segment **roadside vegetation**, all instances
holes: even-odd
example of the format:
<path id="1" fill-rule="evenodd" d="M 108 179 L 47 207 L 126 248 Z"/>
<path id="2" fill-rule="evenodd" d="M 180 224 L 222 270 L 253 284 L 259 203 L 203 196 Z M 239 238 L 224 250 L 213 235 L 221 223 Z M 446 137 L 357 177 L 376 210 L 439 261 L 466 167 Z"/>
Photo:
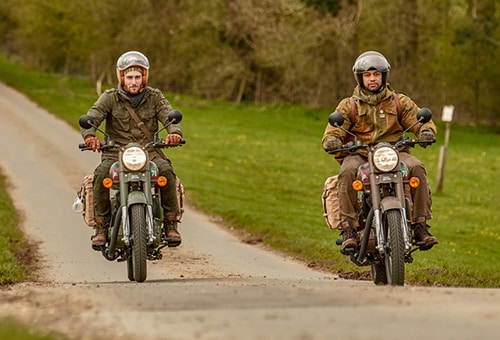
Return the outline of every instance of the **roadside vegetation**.
<path id="1" fill-rule="evenodd" d="M 19 340 L 60 340 L 67 339 L 66 337 L 59 334 L 47 334 L 43 332 L 35 331 L 31 329 L 29 330 L 23 325 L 11 320 L 0 320 L 0 339 Z"/>
<path id="2" fill-rule="evenodd" d="M 338 99 L 350 93 L 353 82 L 351 66 L 358 55 L 367 50 L 378 50 L 388 58 L 394 71 L 389 78 L 399 91 L 410 93 L 419 102 L 423 102 L 435 111 L 452 101 L 456 108 L 455 120 L 498 123 L 498 89 L 500 85 L 497 62 L 500 56 L 499 0 L 451 0 L 441 1 L 419 0 L 229 0 L 207 1 L 191 0 L 139 1 L 140 10 L 132 16 L 129 6 L 123 6 L 123 0 L 49 1 L 9 0 L 0 2 L 0 50 L 10 57 L 45 72 L 92 77 L 93 82 L 114 83 L 113 63 L 122 52 L 138 49 L 146 54 L 152 63 L 156 82 L 161 89 L 236 102 L 287 103 L 327 106 L 335 105 Z"/>
<path id="3" fill-rule="evenodd" d="M 176 172 L 184 183 L 189 204 L 201 211 L 221 218 L 227 226 L 241 231 L 254 241 L 261 241 L 267 246 L 297 257 L 313 267 L 337 273 L 344 277 L 369 278 L 369 268 L 358 268 L 341 255 L 335 243 L 338 233 L 327 229 L 322 213 L 321 195 L 325 179 L 338 171 L 339 167 L 333 159 L 322 151 L 320 142 L 331 108 L 313 108 L 304 106 L 239 104 L 222 101 L 208 100 L 166 93 L 173 106 L 184 113 L 183 125 L 187 142 L 185 146 L 168 151 Z M 500 182 L 495 180 L 500 168 L 500 136 L 489 126 L 453 125 L 451 134 L 443 193 L 433 196 L 434 217 L 431 232 L 438 237 L 440 244 L 430 251 L 415 253 L 415 263 L 407 265 L 406 279 L 408 284 L 469 287 L 500 287 L 500 229 L 499 204 L 491 194 L 500 190 Z M 85 113 L 97 98 L 91 82 L 86 80 L 30 72 L 0 57 L 0 80 L 25 93 L 41 106 L 60 117 L 76 128 L 79 116 Z M 431 188 L 435 188 L 440 147 L 444 138 L 444 125 L 437 121 L 440 132 L 437 144 L 426 149 L 416 147 L 414 152 L 427 166 Z M 181 223 L 181 228 L 195 228 Z M 151 82 L 154 87 L 155 77 L 152 73 Z M 14 222 L 7 228 L 16 228 Z M 439 120 L 440 111 L 434 115 Z"/>
<path id="4" fill-rule="evenodd" d="M 12 283 L 23 281 L 29 278 L 30 270 L 30 265 L 31 259 L 25 250 L 27 247 L 27 242 L 24 237 L 22 232 L 19 228 L 19 218 L 10 198 L 8 194 L 8 189 L 5 177 L 0 172 L 0 286 Z"/>
<path id="5" fill-rule="evenodd" d="M 24 281 L 33 278 L 34 263 L 33 253 L 30 252 L 36 248 L 29 247 L 28 243 L 19 227 L 19 217 L 8 194 L 8 187 L 4 175 L 0 173 L 0 289 L 8 287 L 8 285 Z M 0 339 L 21 340 L 38 340 L 61 339 L 63 337 L 54 337 L 54 335 L 44 335 L 33 330 L 28 330 L 25 326 L 11 320 L 3 319 L 0 322 Z"/>

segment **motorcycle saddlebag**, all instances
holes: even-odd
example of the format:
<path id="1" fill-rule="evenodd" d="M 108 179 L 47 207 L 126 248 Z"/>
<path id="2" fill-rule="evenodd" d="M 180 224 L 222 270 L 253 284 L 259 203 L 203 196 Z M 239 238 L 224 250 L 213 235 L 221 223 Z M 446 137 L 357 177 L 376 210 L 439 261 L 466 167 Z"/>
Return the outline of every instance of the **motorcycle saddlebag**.
<path id="1" fill-rule="evenodd" d="M 341 229 L 340 224 L 340 212 L 338 194 L 338 175 L 332 176 L 326 179 L 322 196 L 323 209 L 324 213 L 323 214 L 325 218 L 327 225 L 330 229 Z"/>
<path id="2" fill-rule="evenodd" d="M 184 187 L 182 183 L 178 177 L 176 177 L 176 190 L 178 203 L 179 211 L 177 218 L 178 221 L 181 221 L 183 213 L 184 213 L 184 198 L 185 192 Z"/>
<path id="3" fill-rule="evenodd" d="M 81 200 L 83 204 L 83 208 L 82 215 L 86 224 L 90 227 L 95 227 L 96 223 L 94 218 L 93 199 L 93 174 L 89 174 L 84 177 L 82 181 L 80 189 L 77 194 Z"/>

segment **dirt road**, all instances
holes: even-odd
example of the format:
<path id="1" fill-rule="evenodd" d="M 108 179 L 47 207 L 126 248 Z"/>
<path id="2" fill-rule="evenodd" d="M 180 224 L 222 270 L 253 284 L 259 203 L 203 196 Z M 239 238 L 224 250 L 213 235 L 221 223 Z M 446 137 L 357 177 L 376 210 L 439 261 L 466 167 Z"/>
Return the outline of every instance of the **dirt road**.
<path id="1" fill-rule="evenodd" d="M 71 205 L 82 177 L 93 170 L 99 159 L 97 154 L 79 152 L 76 145 L 82 141 L 78 132 L 34 105 L 23 96 L 0 83 L 0 140 L 2 147 L 0 166 L 12 185 L 11 193 L 16 206 L 23 216 L 23 231 L 38 244 L 41 261 L 40 280 L 0 291 L 0 317 L 14 317 L 41 329 L 60 332 L 74 339 L 232 339 L 397 339 L 468 339 L 472 338 L 495 339 L 500 331 L 500 290 L 403 287 L 375 287 L 372 283 L 340 280 L 336 276 L 314 271 L 290 258 L 285 258 L 254 245 L 248 245 L 221 228 L 211 219 L 191 209 L 187 209 L 181 227 L 184 243 L 178 248 L 165 251 L 163 260 L 148 263 L 148 280 L 141 284 L 128 282 L 124 263 L 107 262 L 100 254 L 91 250 L 89 237 L 92 233 L 80 216 L 71 211 Z"/>

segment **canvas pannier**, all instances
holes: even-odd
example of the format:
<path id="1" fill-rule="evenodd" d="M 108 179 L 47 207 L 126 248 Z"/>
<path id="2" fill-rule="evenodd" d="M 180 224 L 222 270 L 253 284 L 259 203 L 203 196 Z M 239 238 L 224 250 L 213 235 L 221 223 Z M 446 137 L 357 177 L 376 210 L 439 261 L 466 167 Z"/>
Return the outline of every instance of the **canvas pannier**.
<path id="1" fill-rule="evenodd" d="M 86 224 L 90 227 L 95 227 L 96 223 L 94 218 L 93 197 L 93 174 L 85 176 L 82 181 L 81 187 L 77 194 L 83 204 L 83 208 L 82 215 Z"/>
<path id="2" fill-rule="evenodd" d="M 332 176 L 326 179 L 322 196 L 322 200 L 323 206 L 324 216 L 327 224 L 330 229 L 341 229 L 340 224 L 340 212 L 338 194 L 338 175 Z"/>
<path id="3" fill-rule="evenodd" d="M 180 221 L 181 221 L 184 211 L 184 194 L 185 194 L 183 185 L 179 178 L 177 176 L 176 179 L 176 187 L 177 197 L 178 201 L 179 213 L 177 216 L 177 220 Z"/>

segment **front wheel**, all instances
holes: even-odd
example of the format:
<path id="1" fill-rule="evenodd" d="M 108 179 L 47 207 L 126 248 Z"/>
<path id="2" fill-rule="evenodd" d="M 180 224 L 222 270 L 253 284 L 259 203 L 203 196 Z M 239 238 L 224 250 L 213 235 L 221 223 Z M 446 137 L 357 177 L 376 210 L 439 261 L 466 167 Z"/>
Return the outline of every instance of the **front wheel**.
<path id="1" fill-rule="evenodd" d="M 147 272 L 147 242 L 145 208 L 143 204 L 133 204 L 130 209 L 130 216 L 132 239 L 132 259 L 131 261 L 133 277 L 137 282 L 143 282 L 146 280 Z M 132 277 L 129 273 L 129 279 Z"/>
<path id="2" fill-rule="evenodd" d="M 404 248 L 404 240 L 401 211 L 399 210 L 389 210 L 386 215 L 386 250 L 384 255 L 387 283 L 394 286 L 404 286 L 404 261 L 405 257 Z"/>

